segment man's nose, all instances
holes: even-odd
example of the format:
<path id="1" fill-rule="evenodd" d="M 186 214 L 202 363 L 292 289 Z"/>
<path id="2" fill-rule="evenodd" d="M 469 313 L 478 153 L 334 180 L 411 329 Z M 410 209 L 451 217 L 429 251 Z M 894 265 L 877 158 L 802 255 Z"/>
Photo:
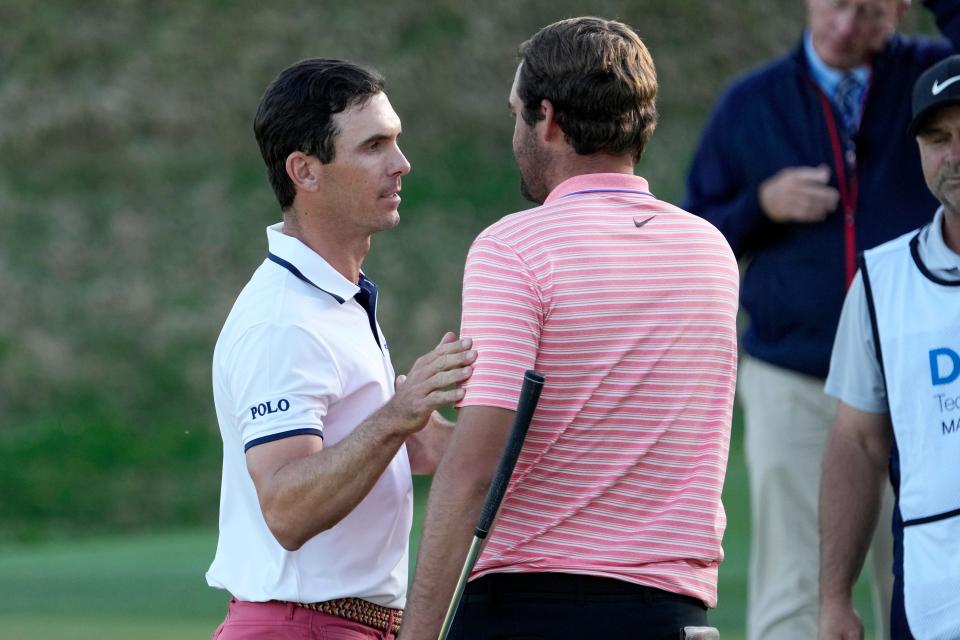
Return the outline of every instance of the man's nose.
<path id="1" fill-rule="evenodd" d="M 959 131 L 952 134 L 944 155 L 944 161 L 952 167 L 955 167 L 960 164 L 960 131 Z"/>
<path id="2" fill-rule="evenodd" d="M 394 158 L 392 159 L 390 175 L 397 175 L 401 176 L 409 174 L 412 168 L 410 163 L 401 150 L 397 146 Z"/>

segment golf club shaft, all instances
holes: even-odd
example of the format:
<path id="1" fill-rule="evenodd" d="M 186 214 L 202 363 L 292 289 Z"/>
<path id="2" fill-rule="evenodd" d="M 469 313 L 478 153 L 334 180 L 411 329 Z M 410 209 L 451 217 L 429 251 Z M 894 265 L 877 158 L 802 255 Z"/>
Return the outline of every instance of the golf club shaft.
<path id="1" fill-rule="evenodd" d="M 438 640 L 445 640 L 451 626 L 469 575 L 475 564 L 480 552 L 483 539 L 487 536 L 502 501 L 507 486 L 515 466 L 544 384 L 544 376 L 535 371 L 528 370 L 525 375 L 510 436 L 496 471 L 492 479 L 475 531 L 467 556 L 441 628 Z"/>

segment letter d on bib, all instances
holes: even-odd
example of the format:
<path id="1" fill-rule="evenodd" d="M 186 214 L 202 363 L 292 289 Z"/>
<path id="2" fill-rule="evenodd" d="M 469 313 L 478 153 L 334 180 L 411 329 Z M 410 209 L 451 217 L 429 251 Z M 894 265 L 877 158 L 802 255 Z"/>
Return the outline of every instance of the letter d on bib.
<path id="1" fill-rule="evenodd" d="M 960 354 L 948 348 L 944 347 L 930 350 L 929 357 L 932 384 L 936 386 L 950 383 L 960 377 Z"/>

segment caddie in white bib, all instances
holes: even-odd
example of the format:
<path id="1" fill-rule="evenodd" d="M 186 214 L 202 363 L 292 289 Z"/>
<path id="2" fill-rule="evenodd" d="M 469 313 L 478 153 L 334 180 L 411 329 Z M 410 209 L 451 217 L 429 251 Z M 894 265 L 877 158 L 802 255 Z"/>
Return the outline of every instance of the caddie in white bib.
<path id="1" fill-rule="evenodd" d="M 863 277 L 880 359 L 883 369 L 895 439 L 891 468 L 902 524 L 902 548 L 904 604 L 911 631 L 917 638 L 960 639 L 960 282 L 940 279 L 924 266 L 917 248 L 921 231 L 913 232 L 864 254 Z"/>

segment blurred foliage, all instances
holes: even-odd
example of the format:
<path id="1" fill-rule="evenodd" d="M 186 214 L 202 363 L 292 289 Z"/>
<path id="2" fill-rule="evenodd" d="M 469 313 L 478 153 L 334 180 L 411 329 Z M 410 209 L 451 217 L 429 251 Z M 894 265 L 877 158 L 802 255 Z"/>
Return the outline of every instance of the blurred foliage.
<path id="1" fill-rule="evenodd" d="M 522 208 L 510 148 L 511 122 L 505 106 L 519 43 L 550 21 L 583 13 L 582 3 L 571 0 L 374 2 L 369 0 L 268 3 L 243 0 L 85 2 L 2 0 L 0 15 L 0 336 L 0 538 L 34 539 L 50 533 L 215 522 L 221 454 L 209 383 L 212 346 L 234 298 L 265 253 L 264 228 L 279 217 L 251 131 L 252 114 L 266 85 L 283 67 L 308 56 L 346 57 L 378 67 L 387 77 L 389 95 L 404 124 L 403 146 L 415 169 L 404 185 L 401 227 L 376 238 L 364 268 L 384 289 L 380 320 L 390 338 L 397 371 L 403 371 L 447 329 L 457 329 L 463 258 L 474 235 L 504 214 Z M 661 198 L 677 201 L 693 145 L 714 98 L 732 76 L 784 49 L 799 37 L 804 5 L 798 0 L 742 0 L 727 2 L 595 0 L 588 11 L 633 24 L 655 56 L 661 87 L 659 129 L 638 169 Z"/>

